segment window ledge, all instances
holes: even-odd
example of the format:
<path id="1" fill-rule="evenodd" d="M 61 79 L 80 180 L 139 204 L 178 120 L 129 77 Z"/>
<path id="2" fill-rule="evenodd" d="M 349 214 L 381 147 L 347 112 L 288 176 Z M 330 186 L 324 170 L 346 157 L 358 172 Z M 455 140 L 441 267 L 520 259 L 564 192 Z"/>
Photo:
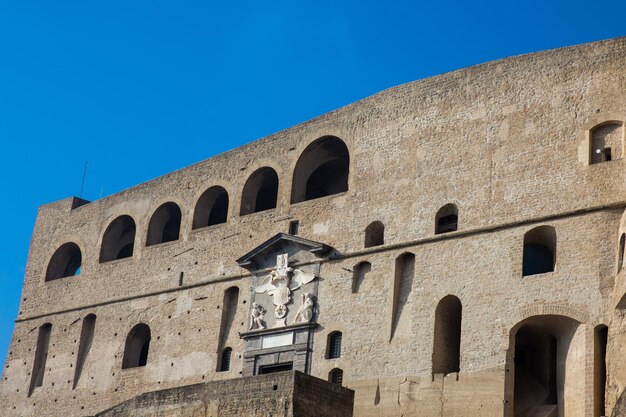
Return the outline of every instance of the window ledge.
<path id="1" fill-rule="evenodd" d="M 172 241 L 157 243 L 158 244 L 147 245 L 146 244 L 145 249 L 149 250 L 155 248 L 160 248 L 170 246 L 172 246 L 181 242 L 181 238 L 180 237 L 177 239 Z"/>
<path id="2" fill-rule="evenodd" d="M 545 277 L 550 276 L 557 272 L 557 270 L 556 268 L 552 271 L 542 273 L 527 275 L 522 275 L 522 279 L 532 278 L 539 277 Z"/>
<path id="3" fill-rule="evenodd" d="M 135 254 L 132 255 L 132 256 L 124 258 L 107 261 L 99 262 L 98 264 L 99 266 L 108 265 L 115 265 L 130 261 L 134 259 L 135 258 Z"/>
<path id="4" fill-rule="evenodd" d="M 228 221 L 224 222 L 197 228 L 191 230 L 190 234 L 195 235 L 193 234 L 198 234 L 210 231 L 211 230 L 217 230 L 221 228 L 225 227 L 229 225 Z"/>
<path id="5" fill-rule="evenodd" d="M 315 198 L 313 199 L 305 200 L 289 204 L 293 207 L 294 206 L 298 206 L 306 203 L 317 202 L 324 202 L 336 198 L 348 195 L 349 191 L 350 190 L 322 197 Z"/>

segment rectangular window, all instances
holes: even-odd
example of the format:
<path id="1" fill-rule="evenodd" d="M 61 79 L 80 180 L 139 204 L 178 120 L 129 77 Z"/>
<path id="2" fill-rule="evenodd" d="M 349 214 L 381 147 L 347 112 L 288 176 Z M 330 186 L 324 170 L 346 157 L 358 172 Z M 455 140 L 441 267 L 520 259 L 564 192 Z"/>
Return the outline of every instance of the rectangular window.
<path id="1" fill-rule="evenodd" d="M 259 375 L 287 371 L 289 371 L 293 369 L 293 365 L 292 361 L 287 363 L 261 366 L 259 369 Z"/>
<path id="2" fill-rule="evenodd" d="M 297 221 L 291 221 L 289 225 L 289 234 L 294 235 L 298 235 L 299 229 L 299 221 L 295 220 Z"/>

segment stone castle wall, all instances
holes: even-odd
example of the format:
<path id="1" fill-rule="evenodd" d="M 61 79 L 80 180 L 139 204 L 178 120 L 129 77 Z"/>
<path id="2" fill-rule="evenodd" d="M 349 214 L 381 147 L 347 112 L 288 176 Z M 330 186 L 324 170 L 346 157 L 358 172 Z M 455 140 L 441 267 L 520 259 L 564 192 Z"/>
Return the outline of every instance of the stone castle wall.
<path id="1" fill-rule="evenodd" d="M 328 384 L 305 374 L 288 372 L 279 374 L 233 379 L 221 382 L 212 382 L 168 389 L 144 394 L 96 415 L 95 417 L 134 417 L 162 415 L 186 417 L 239 417 L 243 416 L 266 417 L 280 416 L 289 417 L 351 417 L 354 393 L 350 390 L 340 386 Z"/>
<path id="2" fill-rule="evenodd" d="M 235 260 L 279 232 L 287 233 L 291 221 L 299 221 L 299 236 L 331 246 L 336 252 L 321 261 L 310 374 L 325 379 L 334 367 L 344 370 L 344 384 L 356 390 L 355 416 L 491 416 L 512 415 L 512 333 L 522 321 L 538 316 L 564 316 L 579 324 L 568 334 L 569 352 L 559 372 L 569 375 L 560 390 L 561 411 L 572 417 L 595 415 L 594 330 L 600 324 L 609 325 L 607 408 L 609 412 L 626 386 L 626 370 L 620 362 L 624 329 L 618 304 L 626 289 L 622 271 L 618 273 L 619 242 L 626 199 L 626 169 L 615 143 L 613 161 L 592 164 L 590 130 L 607 121 L 626 121 L 626 39 L 622 38 L 496 61 L 399 86 L 294 127 L 89 204 L 71 198 L 40 207 L 33 234 L 20 309 L 0 385 L 0 415 L 13 416 L 93 415 L 144 392 L 241 376 L 244 344 L 238 334 L 247 330 L 252 278 Z M 344 141 L 350 154 L 348 190 L 335 195 L 291 204 L 293 173 L 300 155 L 314 141 L 329 134 Z M 462 303 L 460 373 L 432 375 L 435 309 L 446 295 L 456 295 Z M 555 228 L 557 239 L 555 272 L 522 278 L 522 255 L 525 232 L 544 224 Z M 242 190 L 250 175 L 261 167 L 273 167 L 279 178 L 277 208 L 240 216 Z M 101 241 L 109 223 L 120 215 L 132 216 L 137 226 L 134 253 L 130 258 L 100 263 Z M 230 195 L 227 223 L 192 230 L 194 206 L 204 191 L 218 184 Z M 146 247 L 148 225 L 153 212 L 165 202 L 176 202 L 183 213 L 179 240 Z M 150 359 L 145 367 L 121 369 L 126 335 L 138 322 L 151 326 Z M 65 242 L 75 242 L 83 252 L 79 276 L 45 281 L 46 268 L 54 252 Z M 30 389 L 39 328 L 46 323 L 53 325 L 42 386 Z M 79 381 L 74 378 L 83 318 L 89 313 L 97 316 L 92 344 Z M 459 207 L 458 231 L 435 235 L 435 214 L 449 202 Z M 239 297 L 230 332 L 219 340 L 225 289 L 238 287 Z M 415 255 L 413 279 L 396 289 L 395 260 L 406 252 Z M 364 248 L 364 229 L 374 220 L 384 223 L 384 245 Z M 326 359 L 327 337 L 334 330 L 343 332 L 342 355 L 337 359 Z M 354 267 L 365 260 L 372 265 L 356 293 L 352 292 Z M 221 344 L 233 348 L 232 365 L 228 372 L 218 372 Z"/>

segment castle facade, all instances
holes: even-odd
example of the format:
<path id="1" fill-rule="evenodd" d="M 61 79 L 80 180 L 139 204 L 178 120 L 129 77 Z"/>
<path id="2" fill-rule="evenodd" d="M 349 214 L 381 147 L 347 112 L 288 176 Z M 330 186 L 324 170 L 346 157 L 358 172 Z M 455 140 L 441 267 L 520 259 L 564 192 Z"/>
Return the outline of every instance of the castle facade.
<path id="1" fill-rule="evenodd" d="M 354 417 L 395 416 L 456 417 L 491 416 L 593 417 L 626 415 L 626 345 L 624 253 L 626 242 L 626 171 L 624 156 L 624 123 L 626 119 L 626 37 L 496 61 L 395 87 L 302 124 L 94 202 L 70 198 L 40 207 L 33 233 L 20 308 L 0 384 L 0 416 L 92 416 L 149 391 L 296 370 L 354 390 Z"/>

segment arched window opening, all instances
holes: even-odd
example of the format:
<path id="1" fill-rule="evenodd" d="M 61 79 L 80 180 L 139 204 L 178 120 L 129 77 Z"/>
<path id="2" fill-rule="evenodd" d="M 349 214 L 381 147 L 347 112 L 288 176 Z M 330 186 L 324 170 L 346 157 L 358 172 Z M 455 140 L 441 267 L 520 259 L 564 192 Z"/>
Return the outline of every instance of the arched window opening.
<path id="1" fill-rule="evenodd" d="M 336 331 L 328 334 L 327 347 L 327 359 L 337 359 L 341 357 L 342 332 Z"/>
<path id="2" fill-rule="evenodd" d="M 623 123 L 619 121 L 610 121 L 598 125 L 590 130 L 591 153 L 590 158 L 590 163 L 594 164 L 622 158 L 623 154 L 623 146 L 624 138 Z"/>
<path id="3" fill-rule="evenodd" d="M 452 204 L 447 204 L 439 209 L 436 215 L 436 219 L 435 234 L 439 234 L 444 233 L 455 231 L 458 229 L 458 209 L 456 205 Z"/>
<path id="4" fill-rule="evenodd" d="M 167 202 L 157 208 L 153 214 L 149 223 L 146 244 L 148 246 L 178 240 L 180 235 L 181 216 L 181 211 L 178 205 L 172 202 Z"/>
<path id="5" fill-rule="evenodd" d="M 222 352 L 220 363 L 219 372 L 225 372 L 230 370 L 231 364 L 232 348 L 228 347 L 225 347 Z"/>
<path id="6" fill-rule="evenodd" d="M 411 301 L 411 296 L 415 271 L 415 255 L 411 253 L 404 253 L 396 258 L 392 299 L 392 311 L 390 335 L 390 343 L 397 334 L 404 334 L 411 321 L 411 309 L 409 308 Z M 405 312 L 405 305 L 407 308 Z"/>
<path id="7" fill-rule="evenodd" d="M 218 351 L 217 366 L 217 371 L 229 370 L 224 368 L 224 362 L 223 362 L 225 351 L 223 348 L 226 344 L 236 317 L 239 295 L 239 288 L 235 286 L 227 288 L 224 292 L 220 326 L 217 353 Z"/>
<path id="8" fill-rule="evenodd" d="M 432 363 L 432 371 L 434 375 L 440 373 L 447 374 L 460 371 L 460 353 L 462 310 L 462 305 L 460 300 L 456 296 L 448 295 L 441 300 L 436 308 Z"/>
<path id="9" fill-rule="evenodd" d="M 124 215 L 117 218 L 111 222 L 104 234 L 101 247 L 100 262 L 106 262 L 114 260 L 132 257 L 133 253 L 135 237 L 136 227 L 134 220 L 130 216 Z"/>
<path id="10" fill-rule="evenodd" d="M 195 207 L 193 220 L 192 229 L 196 229 L 213 225 L 224 223 L 227 221 L 229 202 L 228 192 L 222 187 L 218 186 L 214 186 L 205 191 L 198 200 Z"/>
<path id="11" fill-rule="evenodd" d="M 31 373 L 31 380 L 28 394 L 29 398 L 32 394 L 35 388 L 42 386 L 44 378 L 47 359 L 52 325 L 49 323 L 44 323 L 39 329 L 32 372 Z"/>
<path id="12" fill-rule="evenodd" d="M 122 365 L 122 369 L 146 366 L 147 362 L 151 337 L 150 327 L 142 323 L 135 326 L 129 333 L 126 340 Z"/>
<path id="13" fill-rule="evenodd" d="M 92 314 L 88 314 L 83 320 L 77 357 L 74 378 L 73 385 L 73 389 L 76 388 L 81 376 L 83 368 L 92 345 L 94 335 L 96 319 L 96 315 Z"/>
<path id="14" fill-rule="evenodd" d="M 365 238 L 364 247 L 366 248 L 383 245 L 384 243 L 384 224 L 379 221 L 375 221 L 370 223 L 365 230 Z"/>
<path id="15" fill-rule="evenodd" d="M 329 376 L 328 378 L 329 382 L 336 384 L 342 384 L 343 382 L 343 370 L 339 368 L 335 368 L 329 372 Z"/>
<path id="16" fill-rule="evenodd" d="M 556 253 L 556 245 L 557 241 L 556 232 L 554 228 L 550 226 L 540 226 L 528 231 L 524 236 L 522 275 L 527 276 L 555 271 Z"/>
<path id="17" fill-rule="evenodd" d="M 619 244 L 618 261 L 618 272 L 620 272 L 623 268 L 624 257 L 626 244 L 626 233 L 623 233 L 620 238 Z"/>
<path id="18" fill-rule="evenodd" d="M 364 281 L 366 276 L 371 270 L 371 263 L 364 261 L 356 265 L 353 269 L 352 293 L 359 293 L 360 288 Z"/>
<path id="19" fill-rule="evenodd" d="M 53 255 L 50 261 L 46 272 L 45 281 L 49 281 L 66 277 L 74 276 L 79 274 L 82 262 L 82 256 L 81 251 L 77 244 L 69 241 L 58 248 Z"/>
<path id="20" fill-rule="evenodd" d="M 349 165 L 350 158 L 348 148 L 342 140 L 333 136 L 325 136 L 311 143 L 303 152 L 298 160 L 293 175 L 291 203 L 296 203 L 348 191 Z"/>
<path id="21" fill-rule="evenodd" d="M 606 393 L 607 371 L 606 361 L 608 338 L 608 327 L 605 325 L 597 325 L 594 330 L 594 417 L 606 416 L 606 408 L 605 401 Z"/>
<path id="22" fill-rule="evenodd" d="M 240 214 L 244 215 L 276 208 L 278 191 L 278 174 L 271 168 L 265 167 L 257 170 L 249 177 L 244 187 L 242 198 Z"/>

